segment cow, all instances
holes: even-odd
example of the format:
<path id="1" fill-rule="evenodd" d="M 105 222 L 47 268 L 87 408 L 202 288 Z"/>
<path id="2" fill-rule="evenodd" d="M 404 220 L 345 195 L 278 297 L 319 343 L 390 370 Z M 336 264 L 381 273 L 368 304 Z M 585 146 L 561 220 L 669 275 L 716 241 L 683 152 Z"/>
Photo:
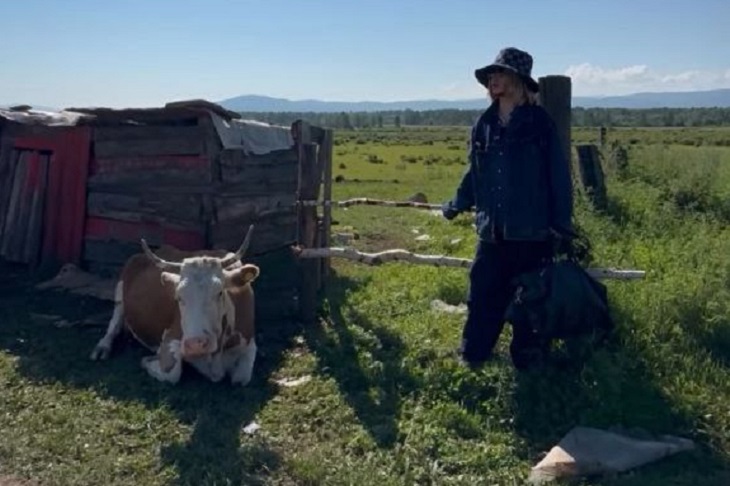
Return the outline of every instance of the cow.
<path id="1" fill-rule="evenodd" d="M 109 356 L 115 339 L 125 327 L 137 341 L 156 354 L 142 358 L 141 365 L 154 379 L 175 384 L 180 380 L 184 361 L 188 363 L 213 382 L 217 382 L 229 375 L 231 383 L 246 386 L 251 380 L 257 351 L 254 322 L 254 293 L 252 284 L 261 272 L 255 264 L 242 264 L 241 259 L 250 245 L 253 224 L 249 229 L 240 247 L 235 253 L 213 250 L 186 252 L 170 246 L 161 246 L 155 255 L 144 240 L 140 240 L 143 251 L 127 259 L 116 285 L 114 310 L 105 334 L 97 343 L 90 356 L 91 360 L 106 360 Z"/>

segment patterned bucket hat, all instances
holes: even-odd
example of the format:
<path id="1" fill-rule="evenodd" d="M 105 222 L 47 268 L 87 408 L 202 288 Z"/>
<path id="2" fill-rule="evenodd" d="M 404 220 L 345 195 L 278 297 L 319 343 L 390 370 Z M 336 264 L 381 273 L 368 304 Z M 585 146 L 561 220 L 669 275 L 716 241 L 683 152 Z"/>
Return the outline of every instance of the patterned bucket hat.
<path id="1" fill-rule="evenodd" d="M 539 85 L 531 76 L 531 72 L 533 64 L 533 59 L 531 55 L 526 52 L 513 47 L 508 47 L 501 50 L 492 64 L 483 67 L 475 70 L 475 75 L 478 81 L 484 86 L 488 86 L 488 79 L 490 74 L 503 70 L 508 70 L 515 73 L 523 79 L 526 84 L 527 88 L 536 93 L 539 91 Z"/>

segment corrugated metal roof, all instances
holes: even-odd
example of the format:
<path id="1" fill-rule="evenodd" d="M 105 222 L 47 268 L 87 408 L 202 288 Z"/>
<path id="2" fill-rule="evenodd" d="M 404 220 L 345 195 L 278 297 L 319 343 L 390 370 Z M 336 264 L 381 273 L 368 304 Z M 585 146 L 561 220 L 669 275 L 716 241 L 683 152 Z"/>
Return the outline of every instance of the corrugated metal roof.
<path id="1" fill-rule="evenodd" d="M 28 109 L 19 110 L 9 109 L 0 109 L 0 119 L 28 125 L 55 126 L 73 126 L 78 125 L 81 120 L 93 118 L 92 116 L 76 112 L 63 110 L 63 111 L 56 112 Z"/>

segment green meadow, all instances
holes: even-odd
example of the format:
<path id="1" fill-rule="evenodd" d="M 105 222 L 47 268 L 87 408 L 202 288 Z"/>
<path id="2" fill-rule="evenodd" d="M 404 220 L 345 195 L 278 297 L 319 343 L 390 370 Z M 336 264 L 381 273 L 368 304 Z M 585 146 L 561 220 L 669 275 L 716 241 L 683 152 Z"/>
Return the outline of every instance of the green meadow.
<path id="1" fill-rule="evenodd" d="M 334 259 L 317 324 L 305 327 L 284 323 L 260 331 L 266 335 L 254 381 L 248 388 L 232 389 L 227 383 L 211 384 L 188 373 L 177 388 L 152 382 L 138 366 L 146 352 L 133 343 L 115 350 L 114 358 L 100 366 L 86 358 L 103 331 L 100 327 L 54 328 L 31 313 L 63 313 L 68 319 L 110 309 L 109 305 L 92 299 L 34 292 L 23 269 L 4 264 L 0 289 L 0 474 L 45 485 L 515 485 L 524 483 L 533 465 L 574 426 L 619 427 L 691 438 L 697 448 L 615 477 L 585 478 L 579 485 L 730 485 L 730 129 L 611 129 L 602 155 L 608 191 L 608 209 L 596 212 L 576 184 L 575 220 L 593 244 L 591 266 L 646 270 L 646 278 L 635 281 L 606 281 L 617 331 L 607 345 L 595 351 L 583 366 L 549 366 L 520 374 L 512 368 L 507 351 L 511 330 L 506 326 L 496 359 L 477 372 L 464 369 L 453 359 L 464 316 L 434 311 L 430 303 L 437 299 L 457 306 L 466 296 L 467 270 L 391 263 L 375 267 Z M 467 127 L 394 127 L 335 132 L 333 199 L 361 197 L 402 200 L 422 192 L 432 204 L 450 199 L 466 166 Z M 354 234 L 351 245 L 364 252 L 400 247 L 414 252 L 471 258 L 476 240 L 469 214 L 450 221 L 423 209 L 357 206 L 333 209 L 333 234 Z M 596 143 L 597 129 L 574 129 L 573 143 Z M 274 380 L 308 378 L 292 387 L 278 385 Z M 245 427 L 254 421 L 260 428 L 250 434 Z"/>

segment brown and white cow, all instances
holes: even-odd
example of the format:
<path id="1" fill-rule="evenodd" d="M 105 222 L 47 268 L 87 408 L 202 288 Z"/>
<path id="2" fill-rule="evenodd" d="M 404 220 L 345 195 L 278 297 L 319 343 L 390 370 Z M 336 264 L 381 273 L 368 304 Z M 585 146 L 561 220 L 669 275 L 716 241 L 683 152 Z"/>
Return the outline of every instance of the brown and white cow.
<path id="1" fill-rule="evenodd" d="M 142 239 L 143 253 L 132 256 L 126 263 L 116 286 L 114 311 L 105 335 L 99 341 L 90 356 L 92 360 L 108 359 L 114 340 L 125 326 L 137 340 L 157 354 L 142 359 L 142 365 L 151 376 L 161 381 L 178 383 L 182 372 L 183 362 L 187 362 L 215 383 L 229 374 L 231 382 L 246 385 L 251 380 L 257 349 L 255 340 L 254 313 L 254 292 L 251 284 L 259 275 L 260 269 L 254 264 L 242 264 L 240 260 L 249 246 L 253 226 L 251 226 L 241 246 L 236 253 L 208 250 L 193 252 L 185 252 L 165 245 L 154 254 Z"/>

